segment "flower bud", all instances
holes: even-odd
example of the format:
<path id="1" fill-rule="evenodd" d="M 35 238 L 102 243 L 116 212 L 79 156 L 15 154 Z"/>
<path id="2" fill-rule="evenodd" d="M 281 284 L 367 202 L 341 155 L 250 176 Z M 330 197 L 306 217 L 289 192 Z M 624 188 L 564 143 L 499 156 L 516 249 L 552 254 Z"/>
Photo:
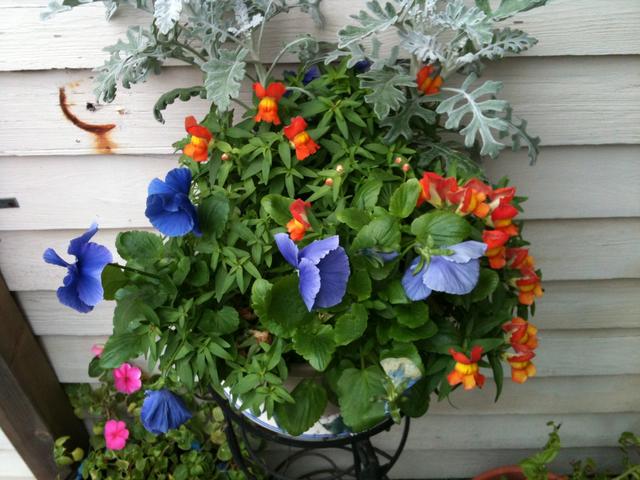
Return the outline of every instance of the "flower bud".
<path id="1" fill-rule="evenodd" d="M 401 164 L 403 160 L 402 158 L 398 156 L 398 157 L 395 158 L 394 161 L 395 164 Z"/>
<path id="2" fill-rule="evenodd" d="M 327 178 L 324 183 L 326 184 L 324 185 L 331 187 L 333 185 L 334 181 L 332 178 Z"/>
<path id="3" fill-rule="evenodd" d="M 409 171 L 411 167 L 410 166 L 409 164 L 404 164 L 402 167 L 403 172 L 405 172 L 405 173 Z"/>
<path id="4" fill-rule="evenodd" d="M 339 175 L 340 174 L 344 173 L 344 166 L 341 164 L 340 164 L 336 166 L 336 171 Z"/>
<path id="5" fill-rule="evenodd" d="M 84 456 L 84 451 L 83 449 L 78 447 L 71 452 L 71 455 L 74 461 L 77 462 L 81 461 Z"/>
<path id="6" fill-rule="evenodd" d="M 230 155 L 226 152 L 221 155 L 221 160 L 224 161 L 228 161 L 230 159 Z"/>

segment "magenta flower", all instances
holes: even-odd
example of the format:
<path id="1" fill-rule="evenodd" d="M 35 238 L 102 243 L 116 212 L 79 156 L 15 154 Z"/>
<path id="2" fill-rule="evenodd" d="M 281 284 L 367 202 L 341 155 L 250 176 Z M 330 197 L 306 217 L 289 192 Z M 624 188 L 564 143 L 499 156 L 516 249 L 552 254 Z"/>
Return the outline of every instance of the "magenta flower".
<path id="1" fill-rule="evenodd" d="M 129 432 L 126 426 L 125 422 L 116 420 L 108 420 L 105 425 L 104 430 L 104 435 L 106 447 L 111 450 L 121 450 L 125 448 L 129 436 Z"/>
<path id="2" fill-rule="evenodd" d="M 102 344 L 93 344 L 90 350 L 93 354 L 96 357 L 100 358 L 104 350 L 104 345 Z"/>
<path id="3" fill-rule="evenodd" d="M 141 377 L 141 370 L 138 368 L 127 363 L 123 363 L 121 366 L 113 370 L 114 383 L 116 390 L 122 393 L 131 394 L 139 390 L 142 386 Z"/>
<path id="4" fill-rule="evenodd" d="M 318 308 L 326 308 L 334 306 L 341 302 L 345 294 L 350 272 L 349 261 L 345 251 L 339 244 L 339 239 L 338 235 L 312 242 L 300 251 L 296 245 L 286 233 L 279 233 L 274 236 L 277 245 L 285 260 L 297 270 L 299 275 L 299 292 L 306 306 L 309 311 Z"/>
<path id="5" fill-rule="evenodd" d="M 412 262 L 402 278 L 402 284 L 407 297 L 415 301 L 426 299 L 433 291 L 444 292 L 459 295 L 470 293 L 478 282 L 480 269 L 479 258 L 483 256 L 487 248 L 485 243 L 474 241 L 466 241 L 455 245 L 441 248 L 451 252 L 445 255 L 432 255 L 428 261 L 423 260 L 423 266 L 416 272 L 422 258 L 417 256 Z"/>
<path id="6" fill-rule="evenodd" d="M 49 248 L 44 252 L 43 258 L 45 262 L 67 268 L 68 272 L 63 281 L 63 286 L 57 289 L 57 297 L 61 303 L 82 313 L 86 313 L 93 310 L 94 306 L 103 299 L 103 291 L 101 279 L 102 269 L 112 261 L 112 255 L 106 247 L 89 241 L 99 229 L 95 222 L 86 232 L 79 237 L 71 240 L 68 249 L 68 254 L 76 256 L 76 262 L 71 264 L 62 259 L 53 249 Z"/>

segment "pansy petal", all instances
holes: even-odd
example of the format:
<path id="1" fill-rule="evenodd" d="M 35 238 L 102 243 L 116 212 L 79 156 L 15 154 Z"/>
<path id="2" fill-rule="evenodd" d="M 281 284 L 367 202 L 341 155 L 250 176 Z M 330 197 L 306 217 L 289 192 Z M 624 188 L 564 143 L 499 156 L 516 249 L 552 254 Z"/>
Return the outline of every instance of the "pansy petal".
<path id="1" fill-rule="evenodd" d="M 148 187 L 148 195 L 158 195 L 165 194 L 174 195 L 178 192 L 159 179 L 155 177 L 150 183 Z"/>
<path id="2" fill-rule="evenodd" d="M 177 237 L 185 235 L 193 229 L 194 225 L 193 218 L 184 212 L 180 211 L 176 212 L 162 212 L 161 214 L 154 216 L 147 215 L 153 226 L 163 234 L 172 237 Z"/>
<path id="3" fill-rule="evenodd" d="M 94 306 L 103 300 L 103 295 L 104 293 L 100 277 L 96 277 L 88 275 L 79 275 L 77 282 L 77 294 L 79 299 L 85 304 L 89 306 Z"/>
<path id="4" fill-rule="evenodd" d="M 179 168 L 181 167 L 170 170 L 167 174 L 165 179 L 165 183 L 170 187 L 181 193 L 188 195 L 190 188 L 192 176 L 190 170 L 187 168 Z"/>
<path id="5" fill-rule="evenodd" d="M 294 268 L 298 268 L 298 256 L 299 252 L 298 248 L 294 242 L 290 239 L 289 235 L 283 233 L 279 233 L 274 235 L 277 247 L 287 262 L 293 266 Z"/>
<path id="6" fill-rule="evenodd" d="M 339 304 L 342 300 L 345 294 L 350 273 L 349 261 L 345 251 L 342 247 L 337 247 L 318 262 L 317 267 L 320 273 L 320 290 L 317 295 L 315 303 L 315 307 L 320 308 L 328 308 Z M 307 261 L 306 257 L 303 261 Z"/>
<path id="7" fill-rule="evenodd" d="M 49 248 L 44 252 L 43 257 L 44 261 L 47 263 L 64 267 L 68 267 L 71 265 L 64 260 L 53 250 L 53 249 Z"/>
<path id="8" fill-rule="evenodd" d="M 306 259 L 302 259 L 299 264 L 299 292 L 308 310 L 310 311 L 314 308 L 318 294 L 321 288 L 321 278 L 319 269 L 311 262 Z"/>
<path id="9" fill-rule="evenodd" d="M 447 261 L 442 257 L 434 256 L 431 261 L 424 276 L 424 284 L 433 290 L 453 294 L 461 295 L 471 292 L 477 283 L 479 278 L 480 265 L 478 260 L 471 260 L 467 263 L 461 264 Z"/>
<path id="10" fill-rule="evenodd" d="M 71 272 L 64 280 L 64 286 L 57 289 L 57 296 L 60 303 L 81 313 L 87 313 L 93 310 L 93 306 L 88 305 L 82 301 L 79 297 L 77 289 L 77 274 Z"/>
<path id="11" fill-rule="evenodd" d="M 420 261 L 420 257 L 416 257 L 413 261 L 403 276 L 402 281 L 402 285 L 407 297 L 414 301 L 422 300 L 426 298 L 430 295 L 432 290 L 425 285 L 423 281 L 424 267 L 414 276 L 414 271 Z"/>
<path id="12" fill-rule="evenodd" d="M 314 264 L 316 264 L 330 252 L 338 248 L 339 246 L 339 236 L 334 236 L 319 240 L 313 242 L 301 250 L 299 257 L 300 259 L 305 258 L 312 262 Z"/>
<path id="13" fill-rule="evenodd" d="M 86 245 L 86 247 L 78 258 L 78 268 L 81 275 L 90 275 L 99 278 L 105 266 L 113 261 L 112 253 L 105 247 L 96 243 L 91 242 Z"/>
<path id="14" fill-rule="evenodd" d="M 76 238 L 71 240 L 68 249 L 69 254 L 78 256 L 81 252 L 86 244 L 96 233 L 98 229 L 98 225 L 94 222 L 87 231 L 80 236 Z"/>
<path id="15" fill-rule="evenodd" d="M 446 248 L 455 252 L 453 255 L 442 256 L 445 260 L 457 263 L 467 263 L 472 259 L 476 259 L 482 257 L 487 249 L 487 245 L 485 243 L 476 241 L 466 241 L 455 245 L 446 247 Z"/>

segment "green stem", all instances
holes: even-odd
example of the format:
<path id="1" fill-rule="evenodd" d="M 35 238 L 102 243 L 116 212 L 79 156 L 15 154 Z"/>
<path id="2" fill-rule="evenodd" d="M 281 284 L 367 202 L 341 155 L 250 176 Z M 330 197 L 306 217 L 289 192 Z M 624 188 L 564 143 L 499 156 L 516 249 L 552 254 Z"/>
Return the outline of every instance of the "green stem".
<path id="1" fill-rule="evenodd" d="M 299 87 L 287 86 L 287 90 L 296 91 L 300 92 L 308 96 L 309 98 L 314 99 L 317 97 L 314 94 L 307 90 L 303 88 Z"/>
<path id="2" fill-rule="evenodd" d="M 110 263 L 108 264 L 112 266 L 127 271 L 156 279 L 159 279 L 160 277 L 156 275 L 137 269 L 132 267 L 121 265 L 117 263 Z"/>
<path id="3" fill-rule="evenodd" d="M 290 42 L 281 49 L 272 62 L 271 66 L 267 72 L 267 78 L 269 77 L 277 64 L 282 57 L 286 54 L 289 49 L 299 43 L 308 41 L 308 37 L 302 37 L 294 40 Z"/>

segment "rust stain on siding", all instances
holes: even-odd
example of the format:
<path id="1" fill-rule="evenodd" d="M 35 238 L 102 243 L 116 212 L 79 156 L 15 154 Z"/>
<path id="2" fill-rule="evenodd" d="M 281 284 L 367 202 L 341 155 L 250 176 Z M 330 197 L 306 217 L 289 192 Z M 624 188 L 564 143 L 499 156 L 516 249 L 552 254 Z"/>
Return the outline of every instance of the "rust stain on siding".
<path id="1" fill-rule="evenodd" d="M 114 124 L 90 124 L 80 119 L 70 110 L 64 86 L 59 88 L 59 101 L 61 109 L 66 118 L 79 128 L 95 135 L 95 148 L 97 153 L 104 154 L 112 153 L 113 148 L 117 145 L 109 138 L 109 132 L 117 126 Z"/>

